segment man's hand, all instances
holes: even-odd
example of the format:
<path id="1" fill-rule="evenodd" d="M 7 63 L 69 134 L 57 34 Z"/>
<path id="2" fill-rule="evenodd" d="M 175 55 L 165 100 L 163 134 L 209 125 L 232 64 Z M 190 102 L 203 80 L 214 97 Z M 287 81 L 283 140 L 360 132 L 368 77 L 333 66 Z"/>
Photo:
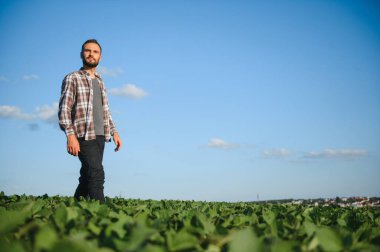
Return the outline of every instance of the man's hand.
<path id="1" fill-rule="evenodd" d="M 117 132 L 116 131 L 113 135 L 113 139 L 116 146 L 115 151 L 116 152 L 120 150 L 122 145 L 122 142 Z"/>
<path id="2" fill-rule="evenodd" d="M 68 136 L 67 137 L 67 149 L 68 153 L 74 156 L 78 156 L 78 154 L 80 151 L 80 146 L 76 136 L 74 135 L 70 135 Z"/>

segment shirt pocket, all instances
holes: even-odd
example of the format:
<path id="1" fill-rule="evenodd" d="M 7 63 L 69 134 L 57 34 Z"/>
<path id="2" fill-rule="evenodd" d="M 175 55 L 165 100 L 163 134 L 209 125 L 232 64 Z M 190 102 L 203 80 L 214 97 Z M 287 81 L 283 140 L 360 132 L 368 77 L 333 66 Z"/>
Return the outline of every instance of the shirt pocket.
<path id="1" fill-rule="evenodd" d="M 77 99 L 79 103 L 81 103 L 87 101 L 90 96 L 90 87 L 86 86 L 80 86 L 79 88 L 78 86 L 77 93 Z"/>

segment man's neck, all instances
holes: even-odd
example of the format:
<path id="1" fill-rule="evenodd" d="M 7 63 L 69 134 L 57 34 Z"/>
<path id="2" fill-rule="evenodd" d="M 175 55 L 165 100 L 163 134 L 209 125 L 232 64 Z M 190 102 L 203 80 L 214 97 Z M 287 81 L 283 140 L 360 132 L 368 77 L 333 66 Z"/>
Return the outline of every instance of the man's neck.
<path id="1" fill-rule="evenodd" d="M 83 67 L 83 71 L 84 70 L 88 73 L 90 74 L 91 78 L 95 78 L 96 67 L 89 67 L 84 65 Z"/>

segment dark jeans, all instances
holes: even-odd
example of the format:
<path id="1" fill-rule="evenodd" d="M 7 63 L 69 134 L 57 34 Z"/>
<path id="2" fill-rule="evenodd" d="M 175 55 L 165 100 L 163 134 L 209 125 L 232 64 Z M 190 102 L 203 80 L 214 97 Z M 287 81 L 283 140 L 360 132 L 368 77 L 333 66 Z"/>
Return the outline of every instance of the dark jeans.
<path id="1" fill-rule="evenodd" d="M 96 136 L 96 140 L 90 140 L 86 141 L 82 138 L 78 139 L 80 146 L 79 159 L 82 165 L 80 172 L 79 184 L 75 192 L 74 196 L 77 200 L 81 197 L 99 200 L 101 203 L 105 203 L 103 188 L 104 190 L 104 186 L 105 176 L 104 171 L 102 163 L 105 143 L 105 139 L 104 136 Z"/>

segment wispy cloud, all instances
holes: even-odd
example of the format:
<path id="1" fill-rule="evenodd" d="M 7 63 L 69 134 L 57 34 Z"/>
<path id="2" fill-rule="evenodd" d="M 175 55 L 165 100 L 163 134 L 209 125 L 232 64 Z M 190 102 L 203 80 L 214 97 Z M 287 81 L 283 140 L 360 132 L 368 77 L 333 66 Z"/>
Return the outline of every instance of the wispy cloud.
<path id="1" fill-rule="evenodd" d="M 22 120 L 31 120 L 33 119 L 33 115 L 27 114 L 22 112 L 20 108 L 16 106 L 0 105 L 0 117 L 7 118 L 17 119 Z"/>
<path id="2" fill-rule="evenodd" d="M 211 148 L 222 149 L 232 149 L 238 147 L 238 145 L 226 142 L 225 140 L 218 138 L 211 138 L 208 143 L 207 146 L 207 147 Z"/>
<path id="3" fill-rule="evenodd" d="M 9 79 L 2 75 L 0 75 L 0 82 L 5 82 L 9 81 Z"/>
<path id="4" fill-rule="evenodd" d="M 31 74 L 29 75 L 25 75 L 24 74 L 23 79 L 27 81 L 34 80 L 38 80 L 41 78 L 36 74 Z"/>
<path id="5" fill-rule="evenodd" d="M 7 118 L 17 119 L 22 120 L 32 120 L 33 118 L 33 116 L 22 112 L 20 108 L 15 106 L 1 105 L 0 108 L 0 117 Z"/>
<path id="6" fill-rule="evenodd" d="M 134 99 L 140 99 L 148 95 L 148 93 L 142 89 L 133 84 L 127 84 L 119 88 L 113 88 L 109 90 L 109 93 L 113 95 L 122 96 L 128 97 Z"/>
<path id="7" fill-rule="evenodd" d="M 119 67 L 112 69 L 105 67 L 99 66 L 97 69 L 98 72 L 102 75 L 104 75 L 116 78 L 117 77 L 124 73 L 123 69 L 120 67 Z"/>
<path id="8" fill-rule="evenodd" d="M 276 148 L 272 149 L 265 150 L 262 152 L 262 156 L 265 158 L 283 158 L 287 157 L 291 155 L 291 151 L 285 148 Z"/>
<path id="9" fill-rule="evenodd" d="M 351 159 L 356 158 L 363 157 L 368 155 L 368 150 L 364 149 L 335 149 L 329 148 L 319 151 L 292 151 L 286 148 L 272 148 L 274 149 L 263 150 L 261 154 L 263 158 L 285 158 L 289 161 L 294 162 L 305 162 L 305 161 L 309 162 L 312 160 L 335 159 Z"/>
<path id="10" fill-rule="evenodd" d="M 16 106 L 0 105 L 0 117 L 5 118 L 23 120 L 27 121 L 38 120 L 53 123 L 57 122 L 58 104 L 58 102 L 52 103 L 54 104 L 48 105 L 40 106 L 36 108 L 34 113 L 24 113 L 20 108 Z"/>
<path id="11" fill-rule="evenodd" d="M 320 159 L 331 158 L 344 158 L 348 159 L 353 158 L 367 156 L 369 152 L 365 149 L 324 149 L 326 150 L 318 151 L 314 151 L 308 152 L 303 155 L 304 158 Z"/>
<path id="12" fill-rule="evenodd" d="M 54 103 L 50 105 L 46 105 L 40 106 L 36 108 L 36 114 L 35 114 L 37 118 L 44 121 L 53 123 L 57 122 L 58 104 L 58 102 L 54 102 Z"/>

